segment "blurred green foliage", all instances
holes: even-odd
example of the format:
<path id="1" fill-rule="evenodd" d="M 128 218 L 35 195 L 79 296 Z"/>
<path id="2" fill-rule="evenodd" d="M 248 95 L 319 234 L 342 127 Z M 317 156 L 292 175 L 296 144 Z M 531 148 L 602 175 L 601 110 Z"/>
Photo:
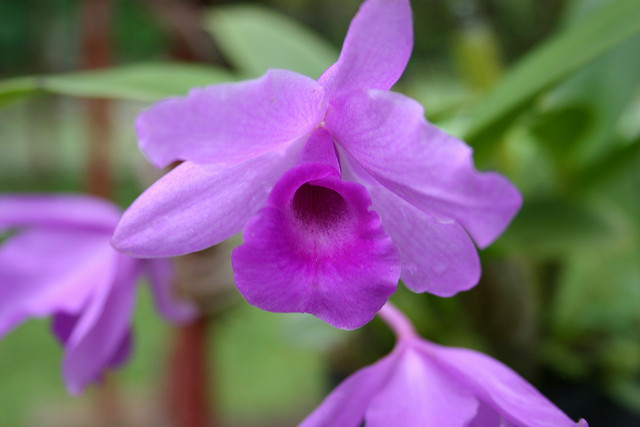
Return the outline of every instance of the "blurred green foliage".
<path id="1" fill-rule="evenodd" d="M 640 83 L 640 0 L 512 1 L 503 0 L 414 2 L 416 45 L 414 57 L 397 88 L 422 102 L 430 120 L 474 145 L 479 169 L 498 169 L 516 183 L 525 196 L 522 211 L 502 238 L 482 254 L 484 275 L 478 287 L 456 298 L 444 299 L 400 290 L 392 299 L 412 317 L 425 337 L 447 344 L 473 347 L 495 355 L 543 387 L 548 374 L 600 390 L 628 409 L 640 413 Z M 288 15 L 261 6 L 238 4 L 217 6 L 203 13 L 203 30 L 210 33 L 225 62 L 216 64 L 147 63 L 170 56 L 169 37 L 142 6 L 119 1 L 115 30 L 120 61 L 145 61 L 97 72 L 59 73 L 77 68 L 77 57 L 62 59 L 54 67 L 35 67 L 30 50 L 27 21 L 41 13 L 14 2 L 0 22 L 0 43 L 9 47 L 0 63 L 10 71 L 0 83 L 0 121 L 4 132 L 0 146 L 7 154 L 0 161 L 1 191 L 79 190 L 82 186 L 82 133 L 75 115 L 81 110 L 45 97 L 18 103 L 12 101 L 42 93 L 133 100 L 140 104 L 120 103 L 117 159 L 136 157 L 132 123 L 137 108 L 161 97 L 184 94 L 190 87 L 258 75 L 268 68 L 289 68 L 316 78 L 336 57 L 347 23 L 360 1 L 275 1 L 261 3 L 280 6 Z M 359 334 L 335 332 L 304 317 L 273 315 L 239 304 L 222 319 L 213 338 L 218 392 L 225 417 L 250 423 L 262 413 L 275 422 L 283 414 L 303 415 L 328 390 L 327 372 L 346 374 L 388 351 L 385 329 L 374 322 Z M 56 365 L 59 353 L 39 323 L 25 326 L 0 343 L 0 402 L 9 402 L 12 420 L 18 420 L 29 399 L 42 400 L 61 385 Z M 44 118 L 50 109 L 58 112 L 44 123 L 60 122 L 65 158 L 76 156 L 64 166 L 49 165 L 44 173 L 33 167 L 44 164 L 37 153 L 53 148 L 29 141 L 29 131 L 13 131 L 11 117 L 25 116 L 24 123 Z M 162 346 L 164 329 L 154 319 L 147 302 L 137 316 L 138 328 L 150 334 L 148 345 L 143 339 L 133 364 L 124 371 L 125 383 L 154 382 L 162 366 L 144 366 L 140 362 Z M 128 204 L 138 190 L 130 170 L 119 162 L 118 201 Z M 76 4 L 62 1 L 53 14 L 67 33 Z M 13 371 L 27 361 L 20 357 L 42 344 L 44 358 L 29 358 L 31 376 L 26 379 Z M 358 340 L 360 351 L 344 341 Z M 331 366 L 320 358 L 331 353 Z M 36 105 L 53 106 L 43 112 Z"/>
<path id="2" fill-rule="evenodd" d="M 201 65 L 180 64 L 181 63 L 155 63 L 128 65 L 110 69 L 53 75 L 19 77 L 0 82 L 0 104 L 33 94 L 44 93 L 52 93 L 79 97 L 104 98 L 150 102 L 174 95 L 186 93 L 190 88 L 209 84 L 232 81 L 234 77 L 224 69 Z"/>

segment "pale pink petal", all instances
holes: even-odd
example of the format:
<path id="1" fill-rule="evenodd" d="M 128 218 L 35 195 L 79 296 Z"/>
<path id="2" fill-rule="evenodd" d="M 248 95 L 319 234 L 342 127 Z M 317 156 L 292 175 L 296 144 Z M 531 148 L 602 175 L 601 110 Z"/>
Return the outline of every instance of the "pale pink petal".
<path id="1" fill-rule="evenodd" d="M 392 239 L 399 252 L 401 267 L 401 279 L 408 288 L 416 292 L 427 292 L 444 297 L 452 296 L 458 292 L 470 289 L 478 283 L 481 271 L 479 258 L 474 244 L 461 226 L 454 221 L 442 221 L 419 210 L 389 191 L 381 187 L 374 187 L 369 189 L 373 202 L 373 208 L 381 217 L 383 226 Z"/>
<path id="2" fill-rule="evenodd" d="M 266 152 L 279 149 L 290 142 L 310 132 L 322 121 L 326 108 L 323 88 L 310 78 L 286 70 L 270 70 L 262 78 L 239 83 L 222 84 L 193 90 L 185 98 L 173 98 L 161 101 L 139 116 L 137 122 L 137 130 L 140 148 L 157 167 L 165 167 L 175 161 L 186 160 L 201 164 L 234 164 L 260 155 Z"/>
<path id="3" fill-rule="evenodd" d="M 341 181 L 336 170 L 326 164 L 304 163 L 288 171 L 276 185 L 265 207 L 249 221 L 243 236 L 245 243 L 233 252 L 232 259 L 237 287 L 248 302 L 265 310 L 277 312 L 308 312 L 336 327 L 348 329 L 357 328 L 370 321 L 395 290 L 400 271 L 397 251 L 382 227 L 378 215 L 368 209 L 371 202 L 366 190 L 358 184 Z"/>
<path id="4" fill-rule="evenodd" d="M 459 348 L 450 348 L 423 341 L 418 345 L 426 357 L 431 357 L 458 382 L 473 392 L 484 404 L 488 405 L 507 421 L 516 425 L 531 427 L 568 426 L 575 426 L 574 422 L 557 407 L 530 384 L 510 368 L 496 360 L 484 354 L 471 350 Z"/>
<path id="5" fill-rule="evenodd" d="M 114 233 L 112 242 L 119 251 L 138 257 L 164 257 L 181 255 L 201 250 L 220 242 L 241 231 L 250 217 L 262 206 L 275 182 L 295 161 L 298 153 L 290 150 L 285 153 L 269 153 L 230 167 L 219 165 L 202 165 L 186 162 L 178 166 L 145 191 L 125 212 Z"/>
<path id="6" fill-rule="evenodd" d="M 436 426 L 463 426 L 476 415 L 478 400 L 467 390 L 450 377 L 428 358 L 409 348 L 395 349 L 401 353 L 390 377 L 383 388 L 377 393 L 370 403 L 365 416 L 367 427 L 387 427 L 392 426 L 413 427 Z"/>
<path id="7" fill-rule="evenodd" d="M 65 343 L 65 353 L 63 363 L 63 375 L 68 391 L 72 394 L 80 394 L 87 385 L 98 380 L 110 365 L 124 355 L 118 353 L 122 351 L 123 341 L 128 333 L 135 301 L 135 284 L 140 272 L 140 261 L 118 254 L 118 263 L 116 276 L 111 286 L 105 286 L 98 288 L 85 309 L 80 315 Z"/>
<path id="8" fill-rule="evenodd" d="M 108 288 L 116 265 L 117 254 L 109 244 L 109 236 L 100 231 L 63 229 L 64 230 L 33 229 L 24 231 L 11 237 L 0 246 L 0 336 L 29 317 L 45 317 L 60 311 L 78 313 L 98 288 Z"/>
<path id="9" fill-rule="evenodd" d="M 110 233 L 119 219 L 121 212 L 115 205 L 102 199 L 85 195 L 59 194 L 43 195 L 21 194 L 6 194 L 0 196 L 0 230 L 16 227 L 35 226 L 49 226 L 99 229 Z"/>
<path id="10" fill-rule="evenodd" d="M 318 408 L 313 411 L 298 427 L 332 427 L 336 426 L 347 427 L 360 427 L 364 419 L 364 415 L 373 398 L 389 380 L 391 374 L 394 367 L 398 362 L 398 352 L 394 353 L 378 361 L 374 364 L 361 369 L 346 379 L 329 394 Z"/>
<path id="11" fill-rule="evenodd" d="M 413 30 L 412 15 L 409 0 L 367 0 L 362 5 L 350 25 L 339 58 L 319 79 L 319 83 L 323 86 L 330 97 L 336 94 L 347 92 L 354 89 L 379 89 L 386 90 L 392 87 L 402 74 L 408 62 L 413 46 Z"/>
<path id="12" fill-rule="evenodd" d="M 157 310 L 168 320 L 181 323 L 191 321 L 197 316 L 198 312 L 196 306 L 191 302 L 181 298 L 175 293 L 174 280 L 174 269 L 170 261 L 165 259 L 153 259 L 151 260 L 144 260 L 144 268 L 149 278 L 154 299 Z"/>
<path id="13" fill-rule="evenodd" d="M 493 172 L 479 172 L 475 170 L 470 147 L 427 122 L 424 118 L 423 108 L 416 102 L 402 95 L 383 91 L 360 91 L 335 102 L 327 117 L 326 124 L 334 139 L 347 153 L 350 160 L 369 173 L 382 185 L 425 213 L 432 214 L 444 221 L 453 219 L 462 224 L 480 247 L 488 246 L 507 226 L 521 205 L 521 196 L 517 189 L 501 175 Z"/>

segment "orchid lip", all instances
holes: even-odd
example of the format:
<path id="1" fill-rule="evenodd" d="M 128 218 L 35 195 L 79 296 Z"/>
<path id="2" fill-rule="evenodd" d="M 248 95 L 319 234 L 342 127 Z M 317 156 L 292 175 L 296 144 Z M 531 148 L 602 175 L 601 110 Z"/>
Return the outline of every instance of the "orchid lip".
<path id="1" fill-rule="evenodd" d="M 329 239 L 342 231 L 350 222 L 351 213 L 348 203 L 341 194 L 330 188 L 323 186 L 310 184 L 308 182 L 301 185 L 294 194 L 290 205 L 293 218 L 305 234 L 312 236 L 316 242 L 320 239 L 322 240 Z"/>
<path id="2" fill-rule="evenodd" d="M 397 250 L 382 227 L 378 214 L 370 210 L 371 200 L 365 188 L 356 183 L 341 181 L 338 170 L 326 163 L 304 162 L 289 170 L 274 187 L 265 207 L 250 220 L 243 235 L 245 242 L 233 252 L 234 275 L 237 287 L 248 302 L 265 310 L 281 312 L 305 312 L 313 314 L 336 327 L 350 329 L 362 326 L 370 320 L 395 290 L 400 272 Z"/>
<path id="3" fill-rule="evenodd" d="M 326 226 L 339 220 L 347 213 L 348 209 L 346 202 L 340 194 L 330 188 L 304 183 L 295 193 L 292 202 L 292 208 L 296 217 L 303 222 L 310 225 L 315 225 Z"/>

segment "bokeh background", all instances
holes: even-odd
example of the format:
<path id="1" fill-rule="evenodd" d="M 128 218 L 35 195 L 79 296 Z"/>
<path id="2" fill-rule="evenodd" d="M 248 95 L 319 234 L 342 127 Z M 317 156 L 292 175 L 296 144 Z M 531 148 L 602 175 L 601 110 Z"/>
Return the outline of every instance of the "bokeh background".
<path id="1" fill-rule="evenodd" d="M 524 196 L 524 207 L 506 234 L 482 253 L 483 277 L 477 288 L 449 299 L 413 294 L 401 287 L 391 300 L 408 313 L 426 338 L 443 344 L 475 348 L 499 358 L 525 376 L 573 418 L 585 417 L 592 426 L 640 426 L 640 13 L 638 0 L 414 0 L 415 49 L 411 62 L 396 89 L 422 102 L 428 119 L 474 146 L 478 168 L 499 170 L 517 184 Z M 266 0 L 249 3 L 226 0 L 0 0 L 0 192 L 89 192 L 106 196 L 126 207 L 155 177 L 137 148 L 133 124 L 137 113 L 156 99 L 185 93 L 189 87 L 260 76 L 267 68 L 291 68 L 315 78 L 336 58 L 349 22 L 359 6 L 360 0 Z M 311 316 L 270 314 L 247 305 L 226 279 L 212 281 L 207 309 L 211 319 L 208 347 L 210 401 L 218 426 L 294 426 L 345 376 L 390 351 L 392 336 L 378 320 L 355 332 L 336 331 Z M 32 320 L 0 340 L 0 427 L 98 425 L 116 414 L 122 425 L 162 425 L 169 351 L 177 331 L 157 318 L 145 288 L 141 289 L 135 321 L 136 350 L 129 365 L 107 378 L 101 392 L 94 387 L 78 398 L 67 396 L 60 374 L 61 353 L 44 320 Z"/>

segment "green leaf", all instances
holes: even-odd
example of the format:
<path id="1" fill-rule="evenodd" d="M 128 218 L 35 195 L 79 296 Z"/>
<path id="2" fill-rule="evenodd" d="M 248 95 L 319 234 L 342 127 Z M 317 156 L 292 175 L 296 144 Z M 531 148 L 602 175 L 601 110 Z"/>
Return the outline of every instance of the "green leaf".
<path id="1" fill-rule="evenodd" d="M 553 125 L 554 129 L 565 129 L 566 134 L 559 141 L 552 138 L 544 138 L 556 147 L 564 145 L 566 149 L 565 166 L 580 169 L 592 162 L 598 161 L 605 155 L 617 148 L 612 142 L 619 127 L 620 120 L 626 110 L 632 103 L 640 78 L 640 45 L 640 34 L 629 39 L 610 50 L 561 84 L 545 98 L 546 114 L 550 115 L 577 107 L 589 113 L 583 117 L 582 123 L 576 123 L 577 126 L 565 126 L 572 121 L 567 121 L 561 116 Z"/>
<path id="2" fill-rule="evenodd" d="M 232 76 L 227 72 L 221 69 L 208 66 L 171 63 L 156 63 L 154 64 L 139 64 L 101 70 L 53 75 L 22 77 L 6 80 L 0 82 L 0 105 L 25 96 L 46 92 L 80 97 L 95 98 L 110 98 L 140 101 L 155 101 L 165 97 L 185 94 L 191 87 L 202 86 L 233 80 Z"/>
<path id="3" fill-rule="evenodd" d="M 36 84 L 36 81 L 34 77 L 18 77 L 0 81 L 0 106 L 25 97 L 36 94 L 40 92 Z"/>
<path id="4" fill-rule="evenodd" d="M 242 72 L 252 77 L 262 75 L 267 69 L 274 68 L 288 69 L 311 77 L 316 78 L 337 59 L 338 53 L 334 48 L 316 34 L 292 20 L 267 8 L 247 5 L 218 7 L 212 10 L 206 22 L 206 29 L 211 32 L 228 60 Z"/>
<path id="5" fill-rule="evenodd" d="M 504 245 L 508 250 L 521 251 L 538 256 L 563 256 L 579 248 L 592 245 L 598 246 L 616 239 L 620 233 L 606 216 L 588 205 L 557 198 L 551 198 L 542 200 L 531 200 L 527 201 L 504 235 L 500 240 L 500 246 Z"/>
<path id="6" fill-rule="evenodd" d="M 479 148 L 486 149 L 492 141 L 497 142 L 496 134 L 505 128 L 506 122 L 538 94 L 590 62 L 611 48 L 631 37 L 640 30 L 640 0 L 613 0 L 604 4 L 580 22 L 559 32 L 513 67 L 501 82 L 482 100 L 474 107 L 473 120 L 465 135 L 465 139 Z"/>
<path id="7" fill-rule="evenodd" d="M 636 378 L 632 375 L 627 375 L 622 378 L 616 378 L 612 383 L 608 384 L 607 389 L 614 399 L 632 411 L 640 414 L 640 386 L 638 383 Z"/>
<path id="8" fill-rule="evenodd" d="M 552 323 L 556 334 L 566 337 L 589 337 L 595 334 L 601 337 L 605 334 L 621 336 L 633 332 L 640 321 L 640 266 L 638 262 L 640 254 L 639 248 L 635 242 L 626 242 L 619 246 L 587 246 L 571 254 L 560 278 L 560 286 L 552 308 Z"/>
<path id="9" fill-rule="evenodd" d="M 640 138 L 627 145 L 612 151 L 607 155 L 592 164 L 581 172 L 578 179 L 582 188 L 587 188 L 609 177 L 626 169 L 634 168 L 636 171 L 640 163 Z"/>

